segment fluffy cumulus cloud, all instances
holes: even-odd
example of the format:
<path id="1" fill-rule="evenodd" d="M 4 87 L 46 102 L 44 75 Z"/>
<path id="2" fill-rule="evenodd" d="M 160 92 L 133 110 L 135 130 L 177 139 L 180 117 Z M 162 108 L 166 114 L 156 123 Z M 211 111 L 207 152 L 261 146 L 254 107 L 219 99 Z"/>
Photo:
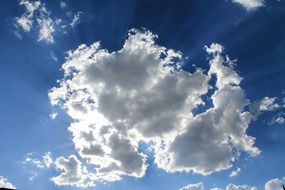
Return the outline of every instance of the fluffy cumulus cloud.
<path id="1" fill-rule="evenodd" d="M 233 0 L 231 1 L 240 5 L 245 8 L 245 9 L 249 11 L 254 10 L 263 6 L 264 6 L 264 2 L 265 4 L 264 0 Z"/>
<path id="2" fill-rule="evenodd" d="M 1 188 L 5 188 L 16 189 L 16 188 L 12 183 L 8 181 L 8 179 L 2 176 L 0 176 L 0 186 Z"/>
<path id="3" fill-rule="evenodd" d="M 72 21 L 64 21 L 63 19 L 57 18 L 52 16 L 51 12 L 47 9 L 45 4 L 40 1 L 22 0 L 20 0 L 19 5 L 24 6 L 25 10 L 25 11 L 20 17 L 16 17 L 15 20 L 15 24 L 17 28 L 27 33 L 32 31 L 34 29 L 36 32 L 38 36 L 38 41 L 43 41 L 49 43 L 54 43 L 54 36 L 56 32 L 61 31 L 65 32 L 64 31 L 67 27 L 68 26 L 73 27 L 77 24 L 78 24 L 80 20 L 79 20 L 81 12 L 74 15 L 74 17 Z M 21 37 L 20 30 L 15 33 L 20 37 Z"/>
<path id="4" fill-rule="evenodd" d="M 119 180 L 125 175 L 139 178 L 144 176 L 147 168 L 147 156 L 140 147 L 140 143 L 143 142 L 151 147 L 157 166 L 169 172 L 192 172 L 206 175 L 230 168 L 241 152 L 245 152 L 250 156 L 256 156 L 261 152 L 254 146 L 255 138 L 249 136 L 246 132 L 252 117 L 251 113 L 244 110 L 249 102 L 239 84 L 242 79 L 234 69 L 235 64 L 224 52 L 224 48 L 219 44 L 214 44 L 204 48 L 209 57 L 209 68 L 208 72 L 197 67 L 195 72 L 190 73 L 181 69 L 184 59 L 180 52 L 160 46 L 155 43 L 156 36 L 149 31 L 140 31 L 133 29 L 129 33 L 122 49 L 112 52 L 101 48 L 98 41 L 90 45 L 80 45 L 76 50 L 68 52 L 67 60 L 62 66 L 65 75 L 59 82 L 58 86 L 51 89 L 49 93 L 50 100 L 53 105 L 60 105 L 69 115 L 74 120 L 69 127 L 74 145 L 80 157 L 58 158 L 56 166 L 64 173 L 52 179 L 59 185 L 90 184 L 95 185 L 89 181 L 114 181 Z M 193 110 L 199 108 L 206 108 L 202 113 L 194 114 Z M 211 102 L 210 108 L 206 109 L 207 103 L 204 99 L 205 95 Z M 66 180 L 70 175 L 75 173 L 73 180 Z M 88 172 L 89 165 L 96 169 Z M 213 85 L 209 84 L 211 79 L 217 82 Z M 67 164 L 72 160 L 72 164 Z"/>
<path id="5" fill-rule="evenodd" d="M 179 189 L 180 190 L 204 190 L 204 184 L 200 182 L 200 183 L 193 184 L 189 184 Z"/>

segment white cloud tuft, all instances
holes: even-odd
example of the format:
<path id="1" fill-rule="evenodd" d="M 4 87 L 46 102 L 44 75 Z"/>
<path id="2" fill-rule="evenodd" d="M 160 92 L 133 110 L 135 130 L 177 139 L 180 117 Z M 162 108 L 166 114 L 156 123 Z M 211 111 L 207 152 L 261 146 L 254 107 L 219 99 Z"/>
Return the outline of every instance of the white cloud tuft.
<path id="1" fill-rule="evenodd" d="M 265 190 L 278 190 L 282 189 L 282 185 L 285 184 L 285 180 L 284 178 L 282 179 L 274 178 L 276 179 L 272 179 L 268 181 L 265 185 Z"/>
<path id="2" fill-rule="evenodd" d="M 228 186 L 227 184 L 226 190 L 256 190 L 258 189 L 254 186 L 244 185 L 239 185 L 229 184 Z"/>
<path id="3" fill-rule="evenodd" d="M 48 168 L 53 164 L 53 160 L 51 152 L 47 152 L 39 158 L 36 157 L 34 153 L 28 153 L 25 157 L 24 162 L 23 160 L 23 164 L 30 165 L 32 165 L 38 168 Z"/>
<path id="4" fill-rule="evenodd" d="M 50 11 L 47 9 L 45 4 L 38 1 L 25 0 L 21 0 L 19 4 L 25 7 L 25 11 L 23 15 L 20 17 L 16 17 L 15 20 L 15 24 L 17 28 L 21 28 L 24 32 L 29 32 L 34 29 L 36 30 L 38 37 L 38 41 L 43 41 L 47 43 L 54 43 L 54 36 L 57 31 L 60 31 L 64 29 L 66 30 L 68 25 L 70 25 L 69 28 L 73 27 L 80 22 L 80 15 L 83 13 L 79 12 L 73 16 L 75 17 L 70 21 L 64 21 L 61 19 L 52 16 Z M 64 4 L 64 2 L 61 2 L 60 4 L 61 8 Z M 19 36 L 19 32 L 18 30 L 15 34 Z M 64 23 L 67 22 L 68 24 Z M 67 31 L 62 31 L 65 32 Z"/>
<path id="5" fill-rule="evenodd" d="M 248 11 L 256 10 L 257 9 L 263 6 L 265 6 L 264 4 L 264 0 L 232 0 L 232 2 L 236 3 L 242 6 Z"/>
<path id="6" fill-rule="evenodd" d="M 49 116 L 52 120 L 56 119 L 57 115 L 57 113 L 56 112 L 52 112 Z"/>
<path id="7" fill-rule="evenodd" d="M 256 101 L 250 105 L 250 110 L 253 115 L 253 120 L 257 120 L 260 115 L 265 112 L 271 112 L 280 109 L 282 109 L 283 106 L 279 103 L 279 98 L 275 97 L 263 97 L 261 100 L 257 101 Z M 272 124 L 275 122 L 275 121 L 268 122 Z M 275 118 L 273 119 L 275 120 Z"/>
<path id="8" fill-rule="evenodd" d="M 193 184 L 189 184 L 179 189 L 180 190 L 204 190 L 204 184 L 200 182 L 200 183 Z"/>
<path id="9" fill-rule="evenodd" d="M 280 116 L 276 118 L 275 121 L 277 123 L 281 125 L 282 123 L 283 125 L 285 121 L 284 117 Z"/>
<path id="10" fill-rule="evenodd" d="M 67 6 L 66 2 L 62 1 L 60 3 L 60 7 L 63 9 L 67 8 Z"/>
<path id="11" fill-rule="evenodd" d="M 16 18 L 16 21 L 19 26 L 23 28 L 22 29 L 26 32 L 30 32 L 30 31 L 32 27 L 33 22 L 30 18 L 23 16 L 22 17 Z"/>
<path id="12" fill-rule="evenodd" d="M 26 154 L 24 159 L 22 162 L 22 164 L 26 167 L 28 167 L 29 179 L 30 180 L 32 181 L 33 180 L 37 177 L 40 171 L 40 170 L 47 169 L 53 166 L 54 164 L 54 163 L 51 152 L 47 152 L 42 155 L 43 156 L 38 157 L 34 154 L 36 153 L 28 153 Z"/>
<path id="13" fill-rule="evenodd" d="M 63 171 L 59 176 L 51 178 L 51 179 L 55 184 L 60 186 L 69 185 L 80 187 L 94 186 L 94 185 L 91 181 L 91 183 L 86 182 L 87 177 L 86 174 L 86 169 L 83 168 L 81 163 L 77 158 L 76 156 L 72 155 L 67 158 L 67 159 L 63 157 L 58 158 L 55 163 L 57 169 Z"/>
<path id="14" fill-rule="evenodd" d="M 253 115 L 243 109 L 249 103 L 245 98 L 244 91 L 239 85 L 242 78 L 234 71 L 234 63 L 227 56 L 223 57 L 223 47 L 217 43 L 205 48 L 210 57 L 210 68 L 207 73 L 198 67 L 192 74 L 182 70 L 183 59 L 181 53 L 155 44 L 154 38 L 158 37 L 148 31 L 140 31 L 131 29 L 122 49 L 111 53 L 101 48 L 98 42 L 89 46 L 81 45 L 76 50 L 68 52 L 68 58 L 62 66 L 64 77 L 60 82 L 58 87 L 52 88 L 49 93 L 51 104 L 62 106 L 74 121 L 69 127 L 75 147 L 79 154 L 83 165 L 95 167 L 96 172 L 89 172 L 86 178 L 90 180 L 109 181 L 120 180 L 122 176 L 144 177 L 147 166 L 146 162 L 147 157 L 139 148 L 139 143 L 143 141 L 152 147 L 157 166 L 169 172 L 185 171 L 206 175 L 230 168 L 237 155 L 232 152 L 245 152 L 254 157 L 260 153 L 259 149 L 254 146 L 255 138 L 247 135 L 246 131 Z M 215 93 L 207 98 L 213 102 L 213 107 L 199 114 L 193 114 L 193 110 L 206 104 L 202 97 L 206 95 L 210 89 L 214 89 Z M 216 77 L 217 81 L 214 87 L 210 85 L 209 81 L 212 77 Z M 57 183 L 67 185 L 68 183 Z"/>
<path id="15" fill-rule="evenodd" d="M 73 27 L 78 24 L 80 23 L 80 17 L 82 14 L 82 12 L 79 12 L 75 14 L 73 18 L 71 23 L 70 24 L 71 27 Z"/>
<path id="16" fill-rule="evenodd" d="M 2 176 L 0 176 L 0 187 L 3 188 L 7 188 L 16 189 L 16 188 L 12 183 L 8 181 L 8 179 Z"/>
<path id="17" fill-rule="evenodd" d="M 241 171 L 242 170 L 238 167 L 237 169 L 232 171 L 229 176 L 229 177 L 233 177 L 238 175 Z"/>
<path id="18" fill-rule="evenodd" d="M 259 110 L 262 111 L 271 111 L 276 109 L 280 107 L 280 105 L 279 104 L 275 102 L 277 98 L 275 97 L 264 97 L 259 103 Z"/>
<path id="19" fill-rule="evenodd" d="M 39 32 L 38 41 L 42 41 L 43 40 L 49 43 L 53 43 L 54 41 L 53 34 L 55 31 L 55 23 L 51 18 L 47 18 L 45 19 L 37 19 L 37 20 L 39 27 Z"/>

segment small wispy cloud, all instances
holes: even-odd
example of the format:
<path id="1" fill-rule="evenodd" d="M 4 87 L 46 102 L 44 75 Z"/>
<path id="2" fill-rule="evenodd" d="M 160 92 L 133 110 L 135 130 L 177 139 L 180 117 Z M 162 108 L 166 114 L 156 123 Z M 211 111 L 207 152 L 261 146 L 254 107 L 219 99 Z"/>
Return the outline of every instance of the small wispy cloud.
<path id="1" fill-rule="evenodd" d="M 20 5 L 25 7 L 25 12 L 19 17 L 15 17 L 15 25 L 17 29 L 21 29 L 24 33 L 28 33 L 35 29 L 38 36 L 38 41 L 43 41 L 50 44 L 54 42 L 54 36 L 57 32 L 61 32 L 65 33 L 66 31 L 61 30 L 67 30 L 69 25 L 70 28 L 72 28 L 80 22 L 80 15 L 83 13 L 81 12 L 76 13 L 71 20 L 62 19 L 53 16 L 50 10 L 47 9 L 46 4 L 42 3 L 41 1 L 21 0 L 19 4 Z M 65 8 L 68 6 L 63 0 L 60 4 L 60 7 Z M 19 30 L 14 32 L 19 38 L 23 38 Z"/>
<path id="2" fill-rule="evenodd" d="M 54 160 L 53 160 L 51 152 L 47 152 L 40 156 L 38 156 L 34 153 L 28 153 L 26 154 L 22 163 L 24 166 L 29 168 L 28 170 L 29 176 L 29 180 L 34 180 L 38 175 L 40 170 L 44 169 L 48 169 L 54 165 Z"/>
<path id="3" fill-rule="evenodd" d="M 234 177 L 238 175 L 241 171 L 242 170 L 238 167 L 237 169 L 232 171 L 229 176 L 230 177 Z"/>
<path id="4" fill-rule="evenodd" d="M 50 118 L 54 120 L 57 116 L 57 113 L 56 112 L 52 112 L 49 116 L 50 116 Z"/>

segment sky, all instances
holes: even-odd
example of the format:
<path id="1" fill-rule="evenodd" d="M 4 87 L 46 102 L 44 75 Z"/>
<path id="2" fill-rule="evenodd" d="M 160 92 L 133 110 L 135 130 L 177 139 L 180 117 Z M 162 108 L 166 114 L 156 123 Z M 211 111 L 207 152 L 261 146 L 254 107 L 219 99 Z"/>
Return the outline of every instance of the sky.
<path id="1" fill-rule="evenodd" d="M 281 190 L 285 180 L 285 49 L 285 1 L 279 0 L 135 0 L 2 0 L 0 8 L 0 86 L 0 132 L 2 141 L 0 147 L 0 187 L 23 189 L 60 190 L 94 189 L 99 190 L 131 189 L 136 190 Z"/>

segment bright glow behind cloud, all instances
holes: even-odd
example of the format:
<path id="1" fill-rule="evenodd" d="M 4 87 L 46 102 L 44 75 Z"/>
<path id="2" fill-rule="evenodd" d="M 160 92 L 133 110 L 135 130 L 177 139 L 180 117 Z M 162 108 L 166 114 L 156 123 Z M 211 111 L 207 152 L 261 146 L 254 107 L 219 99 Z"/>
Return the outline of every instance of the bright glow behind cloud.
<path id="1" fill-rule="evenodd" d="M 217 43 L 205 48 L 210 57 L 210 68 L 207 73 L 198 67 L 194 73 L 189 73 L 181 70 L 183 59 L 181 53 L 155 44 L 155 35 L 148 31 L 140 31 L 132 29 L 129 34 L 122 49 L 111 53 L 101 48 L 98 42 L 89 46 L 81 45 L 78 49 L 69 52 L 66 62 L 62 66 L 65 74 L 58 87 L 52 88 L 49 93 L 51 104 L 62 106 L 74 121 L 69 127 L 75 147 L 80 156 L 80 161 L 77 157 L 59 158 L 55 165 L 64 172 L 57 177 L 53 178 L 57 185 L 74 185 L 76 180 L 82 186 L 95 185 L 89 181 L 113 181 L 120 180 L 123 175 L 138 177 L 144 176 L 147 168 L 147 156 L 139 150 L 139 142 L 143 141 L 153 148 L 153 152 L 157 166 L 169 172 L 185 171 L 206 175 L 230 168 L 238 155 L 232 152 L 245 152 L 252 156 L 256 156 L 261 152 L 254 145 L 255 139 L 245 134 L 252 115 L 243 108 L 249 103 L 245 98 L 243 89 L 238 85 L 242 79 L 234 70 L 234 63 L 227 56 L 223 57 L 223 47 Z M 204 112 L 194 116 L 191 110 L 205 104 L 202 97 L 215 87 L 215 93 L 207 98 L 213 101 L 213 106 Z M 73 172 L 79 176 L 70 183 L 63 179 Z M 96 172 L 88 172 L 85 167 L 90 165 L 96 168 Z M 214 87 L 209 84 L 209 80 L 215 76 L 217 81 Z M 71 159 L 76 161 L 78 167 L 68 167 Z"/>

